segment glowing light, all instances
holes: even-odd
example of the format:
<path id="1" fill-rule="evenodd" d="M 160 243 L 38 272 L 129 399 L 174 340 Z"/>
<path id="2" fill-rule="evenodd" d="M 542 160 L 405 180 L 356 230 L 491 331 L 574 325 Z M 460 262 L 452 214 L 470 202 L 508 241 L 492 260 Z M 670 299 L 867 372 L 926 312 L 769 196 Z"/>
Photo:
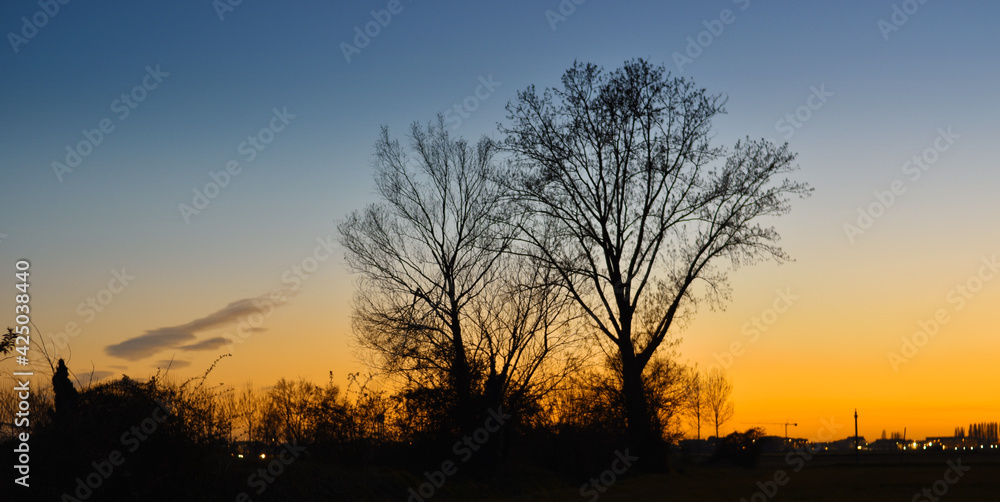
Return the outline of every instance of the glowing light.
<path id="1" fill-rule="evenodd" d="M 267 458 L 266 457 L 266 455 L 262 453 L 261 455 L 260 453 L 260 458 L 263 459 Z"/>
<path id="2" fill-rule="evenodd" d="M 241 459 L 245 457 L 243 456 L 245 455 L 241 454 L 236 455 L 239 457 L 237 458 L 241 458 Z"/>

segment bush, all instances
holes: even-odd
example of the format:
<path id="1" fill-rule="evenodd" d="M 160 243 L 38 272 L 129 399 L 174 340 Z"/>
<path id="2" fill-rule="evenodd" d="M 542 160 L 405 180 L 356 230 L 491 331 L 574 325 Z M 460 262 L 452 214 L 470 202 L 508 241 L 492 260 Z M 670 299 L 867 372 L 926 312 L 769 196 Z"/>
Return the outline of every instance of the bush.
<path id="1" fill-rule="evenodd" d="M 762 428 L 752 428 L 744 432 L 735 432 L 719 440 L 715 451 L 708 463 L 712 464 L 727 463 L 749 468 L 755 467 L 761 452 L 761 443 L 755 442 L 765 434 Z"/>

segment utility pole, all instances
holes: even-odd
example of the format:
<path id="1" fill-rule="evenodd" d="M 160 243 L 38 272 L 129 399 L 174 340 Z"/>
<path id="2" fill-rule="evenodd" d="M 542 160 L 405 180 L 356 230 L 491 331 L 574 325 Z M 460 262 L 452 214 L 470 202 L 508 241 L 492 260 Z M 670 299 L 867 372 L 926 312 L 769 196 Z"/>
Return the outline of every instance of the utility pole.
<path id="1" fill-rule="evenodd" d="M 856 465 L 859 464 L 859 456 L 858 423 L 858 414 L 856 408 L 854 412 L 855 430 L 855 435 L 854 439 L 855 447 Z"/>

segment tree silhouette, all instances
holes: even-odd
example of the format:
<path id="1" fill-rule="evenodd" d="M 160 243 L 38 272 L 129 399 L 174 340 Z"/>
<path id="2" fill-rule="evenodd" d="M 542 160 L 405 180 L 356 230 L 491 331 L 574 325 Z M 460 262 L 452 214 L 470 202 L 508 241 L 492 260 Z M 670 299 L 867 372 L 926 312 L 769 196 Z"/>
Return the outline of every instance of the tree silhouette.
<path id="1" fill-rule="evenodd" d="M 763 217 L 776 216 L 789 211 L 788 195 L 809 193 L 807 185 L 779 179 L 793 170 L 794 153 L 766 141 L 739 141 L 730 151 L 711 145 L 711 120 L 724 111 L 722 96 L 712 96 L 682 78 L 670 78 L 663 69 L 637 59 L 610 73 L 590 64 L 575 63 L 562 77 L 562 86 L 539 95 L 531 86 L 507 106 L 509 125 L 501 126 L 506 148 L 516 156 L 514 175 L 506 177 L 529 218 L 522 228 L 535 258 L 557 271 L 562 284 L 600 334 L 612 344 L 621 362 L 627 422 L 631 444 L 643 449 L 651 443 L 652 419 L 643 385 L 642 372 L 670 332 L 692 312 L 698 298 L 719 301 L 727 295 L 726 277 L 720 268 L 724 259 L 734 266 L 771 258 L 782 261 L 787 256 L 776 244 L 778 232 L 757 222 Z"/>
<path id="2" fill-rule="evenodd" d="M 6 332 L 0 340 L 0 354 L 6 355 L 15 349 L 17 335 L 12 328 L 8 327 Z M 4 357 L 1 361 L 8 359 L 10 357 Z"/>
<path id="3" fill-rule="evenodd" d="M 468 333 L 463 329 L 467 306 L 494 277 L 494 265 L 509 245 L 511 237 L 500 230 L 498 194 L 487 178 L 493 167 L 494 146 L 485 138 L 474 147 L 449 137 L 439 116 L 439 122 L 424 129 L 415 123 L 411 128 L 413 162 L 397 140 L 391 139 L 385 126 L 376 144 L 375 165 L 377 190 L 384 202 L 353 213 L 338 227 L 349 265 L 362 275 L 355 301 L 355 330 L 362 345 L 374 351 L 381 359 L 377 366 L 426 382 L 442 374 L 455 397 L 456 413 L 462 423 L 471 416 L 473 369 L 468 360 Z"/>
<path id="4" fill-rule="evenodd" d="M 546 383 L 546 356 L 568 344 L 563 340 L 566 298 L 559 295 L 550 271 L 541 263 L 517 259 L 510 254 L 521 217 L 496 180 L 500 175 L 495 161 L 496 145 L 485 137 L 474 145 L 449 136 L 439 115 L 437 123 L 411 126 L 409 152 L 383 128 L 375 147 L 375 180 L 382 202 L 350 215 L 338 228 L 349 266 L 360 275 L 354 310 L 354 330 L 361 345 L 375 355 L 374 367 L 405 378 L 412 403 L 423 403 L 430 423 L 450 415 L 462 429 L 474 425 L 477 414 L 490 407 L 511 406 L 539 393 L 538 386 Z"/>
<path id="5" fill-rule="evenodd" d="M 731 399 L 733 384 L 731 380 L 723 374 L 722 369 L 714 368 L 709 371 L 704 380 L 704 386 L 705 402 L 709 417 L 715 428 L 715 436 L 719 437 L 719 429 L 726 422 L 731 419 L 734 413 L 734 405 Z"/>
<path id="6" fill-rule="evenodd" d="M 706 400 L 704 376 L 696 368 L 692 368 L 689 372 L 686 406 L 686 413 L 694 423 L 696 428 L 696 439 L 701 439 L 700 433 L 702 424 L 707 416 L 706 409 L 707 404 Z"/>
<path id="7" fill-rule="evenodd" d="M 64 361 L 61 357 L 58 361 L 55 373 L 53 374 L 52 381 L 54 396 L 55 416 L 56 422 L 62 425 L 68 424 L 73 418 L 76 412 L 79 397 L 78 393 L 69 377 L 69 371 Z"/>

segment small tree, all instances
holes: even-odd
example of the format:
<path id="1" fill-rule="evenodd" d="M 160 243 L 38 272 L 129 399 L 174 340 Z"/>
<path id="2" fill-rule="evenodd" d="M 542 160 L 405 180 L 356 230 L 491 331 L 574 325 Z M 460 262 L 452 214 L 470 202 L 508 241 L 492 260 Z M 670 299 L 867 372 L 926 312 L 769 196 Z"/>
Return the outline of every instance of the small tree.
<path id="1" fill-rule="evenodd" d="M 76 411 L 77 403 L 79 399 L 78 393 L 69 377 L 69 372 L 64 360 L 60 358 L 55 372 L 52 377 L 56 422 L 64 425 L 71 421 Z"/>
<path id="2" fill-rule="evenodd" d="M 246 436 L 248 442 L 252 442 L 260 440 L 258 428 L 263 410 L 263 406 L 261 402 L 261 398 L 255 390 L 253 386 L 252 382 L 246 382 L 236 400 L 236 414 L 237 422 L 242 428 Z"/>
<path id="3" fill-rule="evenodd" d="M 734 413 L 734 405 L 731 399 L 733 387 L 732 380 L 727 377 L 721 369 L 715 368 L 708 372 L 704 381 L 704 390 L 706 406 L 711 422 L 714 424 L 716 437 L 720 437 L 719 432 L 720 427 L 726 422 L 731 419 Z"/>
<path id="4" fill-rule="evenodd" d="M 691 368 L 688 374 L 688 385 L 686 407 L 686 414 L 691 419 L 695 426 L 696 430 L 696 438 L 700 440 L 700 436 L 701 426 L 705 419 L 706 415 L 706 402 L 704 376 L 695 368 Z"/>

